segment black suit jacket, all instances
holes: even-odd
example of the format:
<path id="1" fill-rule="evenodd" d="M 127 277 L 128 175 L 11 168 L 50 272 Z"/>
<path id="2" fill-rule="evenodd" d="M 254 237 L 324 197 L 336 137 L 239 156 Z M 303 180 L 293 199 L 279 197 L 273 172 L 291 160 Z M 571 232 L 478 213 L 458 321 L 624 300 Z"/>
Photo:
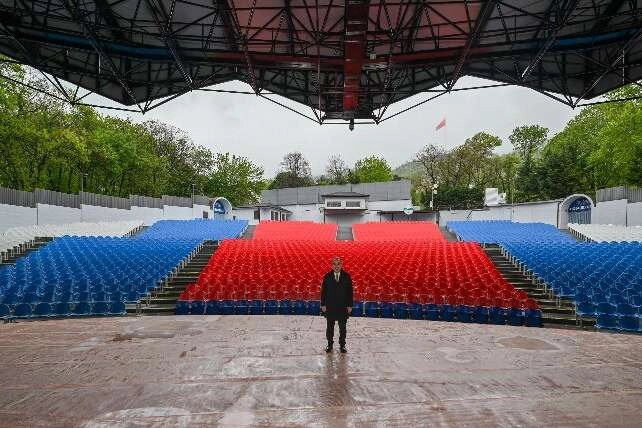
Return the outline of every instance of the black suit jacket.
<path id="1" fill-rule="evenodd" d="M 346 272 L 342 270 L 340 274 L 339 283 L 335 279 L 334 270 L 325 274 L 321 289 L 321 306 L 327 306 L 327 316 L 336 319 L 344 319 L 348 317 L 347 308 L 353 306 L 353 290 L 351 276 Z"/>

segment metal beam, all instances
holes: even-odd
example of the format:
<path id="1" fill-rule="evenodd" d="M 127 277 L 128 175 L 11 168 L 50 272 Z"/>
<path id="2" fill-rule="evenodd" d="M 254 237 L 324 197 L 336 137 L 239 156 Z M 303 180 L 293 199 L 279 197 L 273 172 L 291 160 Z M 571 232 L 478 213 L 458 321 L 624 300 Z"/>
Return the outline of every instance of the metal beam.
<path id="1" fill-rule="evenodd" d="M 565 26 L 572 13 L 579 2 L 578 0 L 569 0 L 565 9 L 561 10 L 556 16 L 557 21 L 549 30 L 548 37 L 534 58 L 522 73 L 520 77 L 523 80 L 527 79 L 540 62 L 545 55 L 556 40 L 559 33 Z"/>
<path id="2" fill-rule="evenodd" d="M 451 90 L 455 85 L 460 76 L 463 67 L 473 46 L 477 41 L 482 29 L 486 24 L 498 2 L 495 0 L 487 0 L 479 13 L 475 24 L 475 28 L 470 32 L 468 37 L 457 62 L 455 69 L 448 85 L 448 90 Z"/>

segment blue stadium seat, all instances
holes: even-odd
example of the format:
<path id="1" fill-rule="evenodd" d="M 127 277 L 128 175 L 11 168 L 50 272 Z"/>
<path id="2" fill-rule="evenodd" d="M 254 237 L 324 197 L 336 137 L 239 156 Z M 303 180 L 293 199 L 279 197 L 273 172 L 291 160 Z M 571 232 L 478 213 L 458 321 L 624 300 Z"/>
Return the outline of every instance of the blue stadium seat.
<path id="1" fill-rule="evenodd" d="M 296 300 L 293 307 L 294 309 L 294 314 L 299 315 L 306 315 L 307 313 L 307 302 L 303 300 Z"/>
<path id="2" fill-rule="evenodd" d="M 245 300 L 236 300 L 234 303 L 235 309 L 235 313 L 238 315 L 248 315 L 249 313 L 249 301 Z"/>
<path id="3" fill-rule="evenodd" d="M 427 320 L 435 321 L 439 319 L 439 306 L 431 303 L 432 304 L 425 304 L 423 308 L 423 310 L 425 314 Z"/>
<path id="4" fill-rule="evenodd" d="M 636 315 L 618 315 L 618 330 L 625 331 L 636 332 L 640 330 L 640 318 Z"/>
<path id="5" fill-rule="evenodd" d="M 14 309 L 14 316 L 23 318 L 30 317 L 33 315 L 32 307 L 31 304 L 26 303 L 23 303 L 16 305 Z"/>
<path id="6" fill-rule="evenodd" d="M 0 319 L 9 319 L 11 315 L 11 310 L 9 306 L 5 304 L 0 304 Z"/>
<path id="7" fill-rule="evenodd" d="M 122 315 L 126 314 L 126 307 L 124 302 L 120 301 L 113 301 L 109 303 L 108 315 Z"/>
<path id="8" fill-rule="evenodd" d="M 365 302 L 364 306 L 365 314 L 366 317 L 372 317 L 376 318 L 380 316 L 379 315 L 380 307 L 378 302 Z"/>
<path id="9" fill-rule="evenodd" d="M 59 302 L 54 305 L 53 310 L 53 315 L 56 316 L 68 316 L 71 314 L 71 310 L 70 305 L 68 302 Z"/>
<path id="10" fill-rule="evenodd" d="M 190 315 L 203 315 L 205 312 L 205 302 L 201 300 L 190 301 Z"/>
<path id="11" fill-rule="evenodd" d="M 109 310 L 108 303 L 103 301 L 99 301 L 101 302 L 93 302 L 91 305 L 91 314 L 94 315 L 107 315 Z"/>
<path id="12" fill-rule="evenodd" d="M 596 328 L 601 329 L 613 329 L 617 328 L 618 324 L 618 320 L 616 316 L 610 313 L 598 313 L 596 320 Z"/>
<path id="13" fill-rule="evenodd" d="M 249 313 L 252 315 L 258 315 L 263 314 L 264 310 L 264 302 L 263 300 L 255 299 L 250 302 Z"/>
<path id="14" fill-rule="evenodd" d="M 217 300 L 210 300 L 206 302 L 205 309 L 205 314 L 210 315 L 218 315 L 222 314 L 221 302 Z M 187 303 L 188 309 L 189 307 L 189 302 L 185 301 L 183 301 Z M 182 312 L 183 308 L 181 308 Z M 177 308 L 178 310 L 178 305 Z"/>
<path id="15" fill-rule="evenodd" d="M 543 326 L 541 310 L 537 309 L 525 309 L 525 318 L 526 326 L 533 327 L 541 327 Z"/>
<path id="16" fill-rule="evenodd" d="M 286 299 L 278 301 L 278 313 L 282 315 L 291 315 L 292 313 L 292 305 L 290 300 Z"/>
<path id="17" fill-rule="evenodd" d="M 488 307 L 480 306 L 476 306 L 474 312 L 474 321 L 477 323 L 482 323 L 484 324 L 489 322 L 489 309 Z"/>
<path id="18" fill-rule="evenodd" d="M 388 302 L 382 302 L 380 305 L 380 317 L 383 318 L 393 318 L 394 314 L 394 308 L 392 303 Z"/>
<path id="19" fill-rule="evenodd" d="M 279 305 L 277 300 L 266 300 L 265 303 L 264 310 L 266 315 L 276 315 L 278 312 Z"/>
<path id="20" fill-rule="evenodd" d="M 502 325 L 506 324 L 506 312 L 504 308 L 496 307 L 491 307 L 489 310 L 489 321 L 491 324 Z"/>
<path id="21" fill-rule="evenodd" d="M 189 301 L 181 300 L 176 301 L 175 315 L 187 315 L 189 314 L 190 304 L 189 306 Z"/>
<path id="22" fill-rule="evenodd" d="M 397 302 L 399 303 L 395 303 L 393 308 L 394 312 L 394 317 L 398 319 L 407 319 L 409 314 L 408 311 L 408 306 L 407 304 L 402 302 Z"/>
<path id="23" fill-rule="evenodd" d="M 420 320 L 424 319 L 424 315 L 422 305 L 418 303 L 410 303 L 409 306 L 409 314 L 411 319 L 416 320 Z"/>
<path id="24" fill-rule="evenodd" d="M 34 309 L 34 315 L 38 316 L 39 317 L 47 317 L 51 315 L 52 313 L 52 307 L 50 303 L 44 302 L 43 302 L 36 304 L 36 305 Z"/>
<path id="25" fill-rule="evenodd" d="M 456 312 L 456 307 L 452 305 L 448 304 L 442 304 L 439 308 L 439 318 L 443 321 L 451 322 L 455 320 Z"/>
<path id="26" fill-rule="evenodd" d="M 352 309 L 351 316 L 356 317 L 360 317 L 364 316 L 364 302 L 360 301 L 354 301 L 353 307 Z"/>
<path id="27" fill-rule="evenodd" d="M 523 326 L 525 322 L 525 318 L 524 311 L 519 308 L 509 308 L 507 312 L 507 324 L 513 326 Z"/>
<path id="28" fill-rule="evenodd" d="M 320 302 L 317 300 L 311 300 L 313 301 L 308 301 L 308 307 L 307 305 L 309 315 L 319 315 L 320 313 Z"/>
<path id="29" fill-rule="evenodd" d="M 470 306 L 465 305 L 462 305 L 458 306 L 456 311 L 457 319 L 460 322 L 469 323 L 473 322 L 473 317 L 475 310 L 475 308 Z"/>

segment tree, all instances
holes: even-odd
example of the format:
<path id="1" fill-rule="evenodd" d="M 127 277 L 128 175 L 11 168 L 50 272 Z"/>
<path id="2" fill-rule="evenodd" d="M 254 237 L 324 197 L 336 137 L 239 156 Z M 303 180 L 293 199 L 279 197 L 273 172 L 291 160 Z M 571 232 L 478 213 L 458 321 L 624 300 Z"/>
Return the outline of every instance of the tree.
<path id="1" fill-rule="evenodd" d="M 392 170 L 385 159 L 373 155 L 357 161 L 354 168 L 354 175 L 361 183 L 390 181 L 393 179 Z"/>
<path id="2" fill-rule="evenodd" d="M 270 189 L 288 188 L 295 187 L 305 187 L 312 186 L 314 183 L 311 173 L 311 169 L 308 161 L 302 154 L 301 152 L 295 151 L 286 154 L 281 163 L 282 171 L 279 172 L 269 186 Z"/>
<path id="3" fill-rule="evenodd" d="M 232 155 L 230 153 L 220 154 L 215 155 L 212 171 L 209 174 L 205 188 L 206 194 L 212 197 L 217 196 L 224 196 L 235 206 L 258 202 L 261 192 L 265 186 L 265 182 L 263 178 L 263 169 L 244 157 Z"/>
<path id="4" fill-rule="evenodd" d="M 538 198 L 541 184 L 537 172 L 537 156 L 542 147 L 546 144 L 548 129 L 538 125 L 530 125 L 515 128 L 509 138 L 516 152 L 522 161 L 517 173 L 517 178 L 519 185 L 518 189 L 522 200 L 534 200 Z"/>
<path id="5" fill-rule="evenodd" d="M 328 183 L 326 184 L 344 184 L 348 182 L 348 174 L 349 170 L 340 155 L 332 155 L 328 158 L 328 162 L 326 166 L 326 171 Z"/>

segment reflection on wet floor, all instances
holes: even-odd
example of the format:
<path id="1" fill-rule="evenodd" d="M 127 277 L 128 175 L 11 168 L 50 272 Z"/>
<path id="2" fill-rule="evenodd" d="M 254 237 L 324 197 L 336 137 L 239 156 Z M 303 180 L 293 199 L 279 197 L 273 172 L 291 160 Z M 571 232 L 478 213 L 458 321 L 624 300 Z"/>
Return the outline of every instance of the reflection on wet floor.
<path id="1" fill-rule="evenodd" d="M 320 317 L 258 316 L 214 316 L 206 317 L 182 317 L 61 320 L 0 325 L 0 373 L 3 389 L 0 399 L 0 426 L 31 426 L 269 426 L 453 426 L 630 425 L 639 419 L 642 370 L 642 336 L 575 331 L 385 319 L 350 319 L 348 329 L 348 354 L 323 352 L 325 320 Z"/>

